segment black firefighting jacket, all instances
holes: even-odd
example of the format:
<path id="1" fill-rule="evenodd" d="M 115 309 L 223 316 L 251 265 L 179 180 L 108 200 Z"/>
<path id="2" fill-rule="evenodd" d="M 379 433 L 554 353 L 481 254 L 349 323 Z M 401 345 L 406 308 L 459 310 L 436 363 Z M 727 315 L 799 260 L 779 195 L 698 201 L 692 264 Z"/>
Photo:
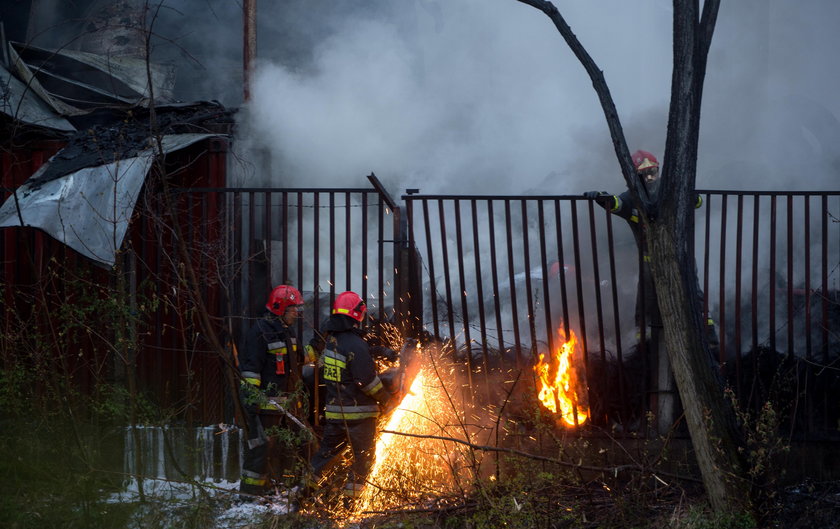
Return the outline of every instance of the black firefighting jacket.
<path id="1" fill-rule="evenodd" d="M 300 348 L 293 330 L 272 313 L 267 312 L 253 325 L 246 335 L 243 346 L 239 353 L 239 368 L 245 383 L 252 388 L 257 388 L 266 397 L 282 397 L 294 390 L 293 384 L 297 377 L 296 372 L 304 363 L 316 361 L 315 354 L 311 347 Z M 261 409 L 274 409 L 271 405 L 265 402 L 259 402 Z"/>
<path id="2" fill-rule="evenodd" d="M 634 207 L 629 189 L 620 195 L 601 195 L 596 202 L 603 207 L 612 213 L 623 218 L 628 222 L 642 256 L 645 263 L 649 262 L 649 257 L 647 247 L 647 242 L 644 236 L 643 225 L 639 211 Z M 698 193 L 695 203 L 695 208 L 699 208 L 703 202 L 702 198 Z"/>
<path id="3" fill-rule="evenodd" d="M 661 326 L 661 315 L 659 311 L 658 302 L 649 265 L 650 260 L 644 228 L 640 214 L 633 204 L 631 192 L 629 190 L 619 195 L 601 195 L 596 202 L 612 213 L 626 220 L 632 231 L 642 261 L 640 275 L 639 287 L 637 293 L 635 321 L 637 325 L 641 325 L 643 311 L 645 315 L 644 321 L 649 325 Z M 702 198 L 698 193 L 695 203 L 695 208 L 699 208 L 703 203 Z"/>
<path id="4" fill-rule="evenodd" d="M 378 417 L 380 412 L 379 405 L 386 403 L 390 395 L 379 377 L 368 345 L 361 337 L 359 331 L 352 326 L 352 319 L 342 315 L 332 315 L 324 326 L 327 336 L 325 347 L 319 361 L 321 378 L 325 385 L 325 417 L 327 421 L 351 421 Z"/>

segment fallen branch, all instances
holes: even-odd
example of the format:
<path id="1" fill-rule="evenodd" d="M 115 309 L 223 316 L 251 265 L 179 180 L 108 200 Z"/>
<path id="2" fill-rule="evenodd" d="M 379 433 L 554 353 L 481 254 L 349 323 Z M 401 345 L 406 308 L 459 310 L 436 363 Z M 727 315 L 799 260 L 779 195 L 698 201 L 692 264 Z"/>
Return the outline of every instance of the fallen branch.
<path id="1" fill-rule="evenodd" d="M 554 458 L 533 454 L 516 449 L 474 444 L 464 440 L 451 437 L 393 431 L 389 430 L 382 430 L 382 433 L 387 433 L 395 435 L 401 435 L 410 437 L 448 441 L 465 445 L 473 449 L 482 451 L 507 453 L 533 460 L 547 462 L 579 470 L 586 470 L 611 474 L 617 476 L 618 472 L 628 470 L 643 473 L 649 473 L 660 482 L 665 483 L 657 476 L 659 475 L 689 482 L 702 483 L 701 479 L 665 472 L 653 472 L 640 465 L 634 464 L 611 467 L 601 467 L 569 462 Z"/>

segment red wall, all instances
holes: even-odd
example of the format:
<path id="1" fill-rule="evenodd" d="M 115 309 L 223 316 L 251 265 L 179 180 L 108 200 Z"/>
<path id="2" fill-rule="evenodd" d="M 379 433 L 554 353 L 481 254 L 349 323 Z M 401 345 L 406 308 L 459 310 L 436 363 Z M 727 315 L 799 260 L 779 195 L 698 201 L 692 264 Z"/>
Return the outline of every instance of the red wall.
<path id="1" fill-rule="evenodd" d="M 147 183 L 129 227 L 124 246 L 135 250 L 122 265 L 136 271 L 137 299 L 167 298 L 155 311 L 149 311 L 137 330 L 141 346 L 136 359 L 138 386 L 163 407 L 179 407 L 191 422 L 206 424 L 223 420 L 222 361 L 198 336 L 203 335 L 196 327 L 194 304 L 175 278 L 173 256 L 177 257 L 172 234 L 146 213 L 160 211 L 159 200 L 163 186 Z M 0 282 L 3 286 L 2 332 L 8 333 L 21 327 L 22 322 L 35 321 L 46 330 L 49 326 L 43 313 L 53 309 L 31 310 L 40 303 L 52 308 L 63 302 L 73 303 L 74 290 L 68 289 L 67 278 L 86 277 L 96 284 L 117 286 L 115 275 L 38 230 L 31 228 L 1 228 L 0 233 Z M 214 261 L 207 258 L 207 248 L 222 248 L 219 220 L 222 209 L 214 195 L 202 202 L 177 199 L 178 223 L 189 246 L 193 265 L 199 273 L 204 304 L 217 322 L 223 314 L 219 284 L 206 278 L 219 277 Z M 221 187 L 225 186 L 228 143 L 224 138 L 213 138 L 168 155 L 166 165 L 170 185 L 177 187 Z M 120 382 L 124 374 L 114 368 L 117 363 L 109 346 L 82 333 L 72 341 L 72 348 L 56 358 L 56 366 L 65 370 L 82 391 L 92 391 L 98 382 L 105 380 Z M 2 196 L 3 200 L 64 145 L 60 141 L 44 141 L 23 146 L 11 152 L 0 152 Z M 18 361 L 13 351 L 0 351 L 4 365 Z M 101 331 L 107 335 L 112 331 L 106 324 Z"/>

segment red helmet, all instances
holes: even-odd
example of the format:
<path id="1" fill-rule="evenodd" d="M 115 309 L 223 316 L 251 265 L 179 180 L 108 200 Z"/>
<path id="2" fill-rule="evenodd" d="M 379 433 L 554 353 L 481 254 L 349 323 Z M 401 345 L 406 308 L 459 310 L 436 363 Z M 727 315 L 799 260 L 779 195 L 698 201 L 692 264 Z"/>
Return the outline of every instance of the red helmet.
<path id="1" fill-rule="evenodd" d="M 647 151 L 641 150 L 637 150 L 632 155 L 632 160 L 637 172 L 640 171 L 651 168 L 659 168 L 659 163 L 654 155 Z"/>
<path id="2" fill-rule="evenodd" d="M 303 304 L 303 299 L 301 293 L 294 287 L 287 285 L 279 285 L 273 289 L 266 304 L 266 308 L 273 313 L 279 316 L 283 315 L 288 307 Z"/>
<path id="3" fill-rule="evenodd" d="M 366 305 L 363 299 L 357 293 L 350 291 L 345 291 L 338 295 L 335 300 L 333 305 L 332 314 L 343 314 L 359 322 L 363 320 L 366 310 Z"/>

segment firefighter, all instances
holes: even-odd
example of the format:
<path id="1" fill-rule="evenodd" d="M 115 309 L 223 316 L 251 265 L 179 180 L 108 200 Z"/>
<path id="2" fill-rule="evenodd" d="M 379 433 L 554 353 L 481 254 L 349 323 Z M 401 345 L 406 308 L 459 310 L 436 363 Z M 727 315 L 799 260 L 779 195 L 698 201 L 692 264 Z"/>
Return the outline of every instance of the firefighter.
<path id="1" fill-rule="evenodd" d="M 584 193 L 585 197 L 594 199 L 598 204 L 627 221 L 634 236 L 642 260 L 641 275 L 637 297 L 635 319 L 637 327 L 641 330 L 643 321 L 650 327 L 661 328 L 662 324 L 658 303 L 649 265 L 650 259 L 647 250 L 647 243 L 644 233 L 644 225 L 640 221 L 640 215 L 633 205 L 629 190 L 617 196 L 602 192 L 591 191 Z M 659 180 L 659 163 L 655 156 L 648 151 L 638 150 L 632 154 L 632 160 L 638 176 L 643 182 L 650 202 L 654 201 L 658 190 Z M 710 328 L 709 335 L 713 348 L 717 342 L 713 320 L 708 319 L 707 323 Z M 702 197 L 698 194 L 695 201 L 695 209 L 703 205 Z M 703 294 L 701 290 L 699 298 L 702 307 Z"/>
<path id="2" fill-rule="evenodd" d="M 375 438 L 377 418 L 380 414 L 380 407 L 386 407 L 392 396 L 378 376 L 370 349 L 362 336 L 360 325 L 365 316 L 366 306 L 359 294 L 348 291 L 340 294 L 335 299 L 331 314 L 322 328 L 325 348 L 319 358 L 320 376 L 325 385 L 324 430 L 319 449 L 310 461 L 312 469 L 312 485 L 320 478 L 326 466 L 349 444 L 352 453 L 353 463 L 342 492 L 348 507 L 362 494 L 365 481 L 374 461 Z"/>
<path id="3" fill-rule="evenodd" d="M 249 330 L 239 355 L 239 367 L 242 379 L 242 401 L 248 424 L 248 438 L 245 444 L 240 487 L 240 492 L 249 495 L 268 495 L 273 489 L 273 480 L 293 471 L 297 450 L 283 451 L 277 444 L 278 428 L 284 428 L 300 434 L 298 442 L 305 445 L 308 426 L 298 417 L 305 417 L 307 404 L 299 387 L 299 366 L 316 360 L 314 351 L 310 346 L 299 348 L 293 325 L 300 316 L 303 305 L 301 293 L 294 287 L 280 284 L 271 291 L 266 304 L 266 310 Z"/>
<path id="4" fill-rule="evenodd" d="M 660 432 L 664 433 L 671 426 L 675 407 L 673 403 L 674 384 L 667 356 L 659 353 L 663 324 L 651 271 L 644 225 L 638 210 L 633 205 L 630 190 L 616 196 L 605 192 L 591 191 L 584 193 L 585 197 L 593 199 L 600 205 L 612 213 L 625 219 L 630 227 L 636 242 L 640 258 L 640 275 L 636 299 L 635 322 L 641 340 L 648 344 L 652 358 L 657 358 L 660 396 L 659 408 L 660 412 Z M 637 176 L 644 184 L 648 202 L 655 202 L 659 184 L 659 162 L 651 152 L 637 149 L 631 156 Z M 716 355 L 718 341 L 713 321 L 710 317 L 707 321 L 707 334 L 712 355 Z M 702 312 L 703 292 L 698 288 L 699 295 L 697 301 L 698 310 Z M 698 194 L 695 201 L 695 208 L 702 206 L 702 197 Z M 645 326 L 650 328 L 650 335 L 646 331 Z"/>
<path id="5" fill-rule="evenodd" d="M 617 196 L 605 192 L 591 191 L 584 193 L 585 197 L 594 199 L 597 203 L 614 214 L 623 218 L 628 222 L 636 242 L 642 262 L 636 303 L 635 322 L 638 329 L 642 332 L 645 323 L 651 327 L 658 328 L 662 327 L 661 317 L 649 265 L 650 258 L 647 251 L 647 244 L 644 234 L 644 227 L 639 214 L 633 205 L 629 190 Z M 653 201 L 658 188 L 659 178 L 659 163 L 655 156 L 649 152 L 642 150 L 637 150 L 632 155 L 632 160 L 638 177 L 642 180 L 650 200 Z"/>

